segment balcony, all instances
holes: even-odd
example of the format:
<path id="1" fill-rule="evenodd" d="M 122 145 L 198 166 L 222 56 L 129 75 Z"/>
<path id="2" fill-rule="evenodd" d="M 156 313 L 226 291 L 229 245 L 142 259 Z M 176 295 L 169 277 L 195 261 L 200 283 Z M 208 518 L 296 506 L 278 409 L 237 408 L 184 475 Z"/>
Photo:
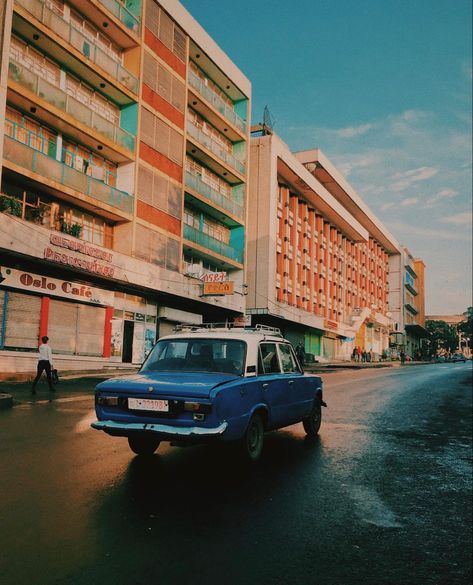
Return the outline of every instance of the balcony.
<path id="1" fill-rule="evenodd" d="M 228 166 L 232 169 L 236 170 L 241 175 L 245 175 L 245 164 L 227 151 L 218 143 L 212 139 L 201 130 L 192 124 L 187 124 L 187 130 L 188 134 L 208 150 L 214 154 Z"/>
<path id="2" fill-rule="evenodd" d="M 3 156 L 5 160 L 37 174 L 49 181 L 52 181 L 86 195 L 126 214 L 132 214 L 134 198 L 130 195 L 76 170 L 61 162 L 10 137 L 5 134 Z M 114 219 L 124 219 L 119 216 Z M 42 179 L 36 179 L 39 183 Z"/>
<path id="3" fill-rule="evenodd" d="M 138 35 L 140 32 L 141 25 L 140 22 L 140 17 L 133 14 L 120 2 L 117 0 L 99 0 L 102 5 L 103 5 L 119 20 L 130 30 L 134 33 Z"/>
<path id="4" fill-rule="evenodd" d="M 114 59 L 70 23 L 48 7 L 43 0 L 16 0 L 16 3 L 23 7 L 35 17 L 39 21 L 49 28 L 71 45 L 91 61 L 120 83 L 136 94 L 139 89 L 139 83 L 138 78 L 125 68 L 115 59 Z"/>
<path id="5" fill-rule="evenodd" d="M 23 88 L 31 92 L 36 96 L 47 103 L 69 115 L 76 120 L 97 132 L 112 142 L 132 153 L 134 152 L 135 146 L 135 137 L 130 133 L 115 125 L 105 118 L 94 112 L 87 106 L 77 100 L 58 87 L 51 84 L 14 60 L 10 60 L 9 67 L 9 80 L 18 84 Z"/>
<path id="6" fill-rule="evenodd" d="M 200 96 L 201 96 L 229 122 L 244 134 L 246 131 L 246 123 L 229 105 L 224 102 L 224 100 L 208 87 L 199 77 L 189 70 L 188 77 L 189 85 L 197 91 Z"/>
<path id="7" fill-rule="evenodd" d="M 232 260 L 241 264 L 243 261 L 243 251 L 238 250 L 229 245 L 206 234 L 197 230 L 191 226 L 184 224 L 184 234 L 183 232 L 184 239 L 199 245 L 211 251 L 231 259 Z"/>
<path id="8" fill-rule="evenodd" d="M 185 174 L 185 185 L 200 194 L 238 218 L 243 219 L 244 215 L 244 208 L 230 198 L 225 196 L 201 180 L 198 176 L 194 175 L 187 171 Z"/>

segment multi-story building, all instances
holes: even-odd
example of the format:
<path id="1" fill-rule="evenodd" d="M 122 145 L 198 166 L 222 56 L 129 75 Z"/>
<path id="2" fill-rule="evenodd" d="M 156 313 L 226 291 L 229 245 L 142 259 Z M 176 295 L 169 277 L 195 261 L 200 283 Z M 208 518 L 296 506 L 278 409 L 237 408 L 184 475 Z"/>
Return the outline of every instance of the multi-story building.
<path id="1" fill-rule="evenodd" d="M 7 371 L 31 370 L 39 337 L 48 334 L 60 367 L 96 367 L 112 361 L 139 363 L 157 335 L 166 334 L 175 322 L 223 321 L 244 313 L 244 262 L 251 84 L 177 0 L 6 0 L 1 41 L 3 66 L 0 88 L 0 107 L 5 119 L 0 140 L 3 146 L 0 205 L 0 355 Z"/>
<path id="2" fill-rule="evenodd" d="M 402 247 L 401 255 L 390 259 L 389 283 L 390 291 L 390 310 L 394 322 L 394 326 L 391 336 L 391 345 L 398 350 L 404 350 L 409 356 L 413 357 L 424 354 L 423 341 L 429 337 L 428 333 L 425 328 L 425 286 L 424 281 L 425 263 L 420 259 L 415 259 L 406 247 Z"/>
<path id="3" fill-rule="evenodd" d="M 373 352 L 376 360 L 388 349 L 392 321 L 389 312 L 388 289 L 389 257 L 400 254 L 399 245 L 320 150 L 291 153 L 288 147 L 273 133 L 252 136 L 248 235 L 248 288 L 247 313 L 259 321 L 279 326 L 294 343 L 304 342 L 306 353 L 315 355 L 317 359 L 349 358 L 354 347 Z"/>

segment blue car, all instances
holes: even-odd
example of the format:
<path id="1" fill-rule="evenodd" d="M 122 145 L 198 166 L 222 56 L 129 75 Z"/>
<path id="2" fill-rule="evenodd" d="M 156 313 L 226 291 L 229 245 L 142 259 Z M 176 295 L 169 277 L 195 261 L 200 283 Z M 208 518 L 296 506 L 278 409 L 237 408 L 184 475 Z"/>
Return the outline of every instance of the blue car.
<path id="1" fill-rule="evenodd" d="M 194 327 L 183 327 L 176 334 L 160 338 L 137 374 L 105 381 L 96 386 L 95 402 L 97 419 L 91 426 L 113 436 L 127 437 L 130 449 L 140 456 L 153 454 L 162 440 L 178 444 L 214 441 L 239 442 L 246 457 L 253 461 L 258 460 L 262 452 L 264 432 L 302 422 L 307 435 L 316 436 L 321 424 L 321 407 L 326 406 L 323 398 L 322 379 L 318 376 L 305 374 L 299 364 L 292 346 L 276 329 L 260 326 L 253 329 L 242 328 Z"/>

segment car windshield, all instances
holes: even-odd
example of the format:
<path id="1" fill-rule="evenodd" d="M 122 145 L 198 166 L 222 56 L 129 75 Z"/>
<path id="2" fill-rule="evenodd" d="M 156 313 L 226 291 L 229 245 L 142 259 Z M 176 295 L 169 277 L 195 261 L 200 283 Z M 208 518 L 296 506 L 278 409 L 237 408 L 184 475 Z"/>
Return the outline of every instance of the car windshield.
<path id="1" fill-rule="evenodd" d="M 226 373 L 241 376 L 244 370 L 245 352 L 246 346 L 245 342 L 237 340 L 198 338 L 184 338 L 180 339 L 171 339 L 158 341 L 143 365 L 141 371 L 168 371 Z"/>

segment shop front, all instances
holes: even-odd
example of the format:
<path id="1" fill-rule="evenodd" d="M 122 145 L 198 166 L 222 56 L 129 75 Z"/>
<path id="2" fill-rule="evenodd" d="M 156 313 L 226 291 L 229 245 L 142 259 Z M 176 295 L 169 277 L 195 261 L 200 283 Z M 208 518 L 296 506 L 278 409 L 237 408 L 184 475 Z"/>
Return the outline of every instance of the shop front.
<path id="1" fill-rule="evenodd" d="M 46 334 L 50 339 L 54 354 L 68 356 L 109 357 L 110 321 L 113 310 L 114 293 L 82 283 L 56 278 L 12 268 L 2 268 L 2 281 L 0 285 L 0 350 L 19 352 L 36 352 L 41 337 Z"/>

